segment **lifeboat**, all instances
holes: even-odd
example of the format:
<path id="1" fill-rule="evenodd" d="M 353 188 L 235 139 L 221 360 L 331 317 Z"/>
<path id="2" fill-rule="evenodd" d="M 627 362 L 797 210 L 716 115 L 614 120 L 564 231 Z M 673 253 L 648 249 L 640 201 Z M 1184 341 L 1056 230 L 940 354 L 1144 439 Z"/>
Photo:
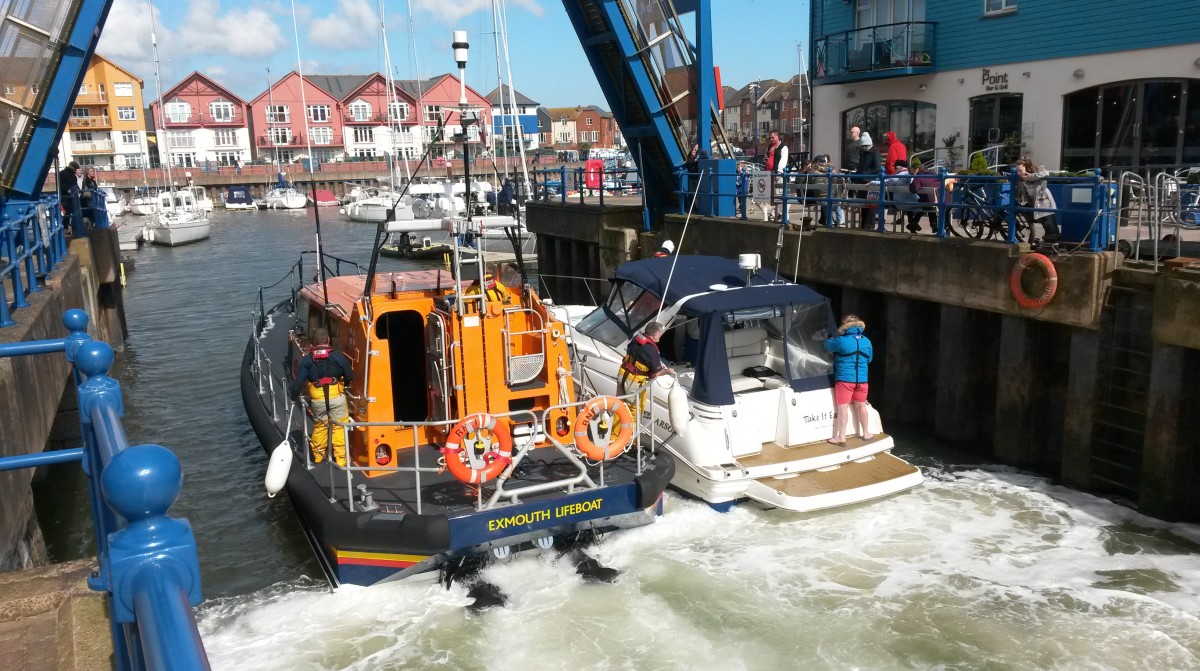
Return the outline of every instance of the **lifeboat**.
<path id="1" fill-rule="evenodd" d="M 278 472 L 270 479 L 276 488 L 282 480 L 308 538 L 331 583 L 366 585 L 424 575 L 440 575 L 467 560 L 507 557 L 515 551 L 552 547 L 557 542 L 652 523 L 661 512 L 661 495 L 674 473 L 674 459 L 651 444 L 648 421 L 619 410 L 629 399 L 613 398 L 580 420 L 595 391 L 582 387 L 572 368 L 566 328 L 511 263 L 489 264 L 487 253 L 458 247 L 456 239 L 516 225 L 512 217 L 446 218 L 443 229 L 451 243 L 448 268 L 375 272 L 374 259 L 364 267 L 343 258 L 305 254 L 290 270 L 292 290 L 272 307 L 261 299 L 242 365 L 241 390 L 249 421 Z M 334 347 L 351 360 L 355 374 L 346 389 L 350 419 L 334 428 L 346 437 L 346 465 L 328 459 L 316 464 L 308 443 L 314 427 L 306 403 L 289 400 L 287 391 L 311 345 L 308 334 L 327 328 Z M 388 233 L 405 233 L 405 222 L 383 222 Z M 290 464 L 276 452 L 283 444 L 292 448 Z M 595 449 L 626 440 L 621 449 Z"/>

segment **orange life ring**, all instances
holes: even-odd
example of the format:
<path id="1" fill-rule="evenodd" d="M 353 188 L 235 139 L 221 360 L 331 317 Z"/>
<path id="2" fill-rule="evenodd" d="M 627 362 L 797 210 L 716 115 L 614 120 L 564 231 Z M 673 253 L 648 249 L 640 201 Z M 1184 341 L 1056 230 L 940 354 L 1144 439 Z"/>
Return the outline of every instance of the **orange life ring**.
<path id="1" fill-rule="evenodd" d="M 622 454 L 632 441 L 635 425 L 628 405 L 618 398 L 611 396 L 598 396 L 589 400 L 579 412 L 573 426 L 576 446 L 582 454 L 590 459 L 600 461 L 610 460 Z M 598 446 L 589 433 L 595 420 L 604 421 L 600 414 L 611 410 L 615 418 L 617 424 L 609 429 L 602 424 L 596 428 L 598 432 L 607 434 L 608 442 L 604 447 Z"/>
<path id="2" fill-rule="evenodd" d="M 1037 253 L 1031 253 L 1020 256 L 1010 275 L 1010 288 L 1018 304 L 1025 308 L 1041 308 L 1048 304 L 1055 296 L 1058 282 L 1057 273 L 1052 261 L 1044 255 Z M 1040 295 L 1032 296 L 1026 294 L 1021 281 L 1025 270 L 1035 265 L 1040 266 L 1046 275 L 1045 287 Z"/>
<path id="3" fill-rule="evenodd" d="M 441 451 L 445 456 L 446 468 L 461 482 L 472 484 L 481 484 L 500 475 L 511 461 L 512 453 L 512 442 L 511 433 L 507 422 L 485 413 L 478 413 L 464 418 L 453 427 Z M 473 437 L 477 445 L 482 443 L 480 435 L 485 430 L 492 436 L 492 449 L 477 455 L 473 446 L 464 451 L 462 444 Z"/>

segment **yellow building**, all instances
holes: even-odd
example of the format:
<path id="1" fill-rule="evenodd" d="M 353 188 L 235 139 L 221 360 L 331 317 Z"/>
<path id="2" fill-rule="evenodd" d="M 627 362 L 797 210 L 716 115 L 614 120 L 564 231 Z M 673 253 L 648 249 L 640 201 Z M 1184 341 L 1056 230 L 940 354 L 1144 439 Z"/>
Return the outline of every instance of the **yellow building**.
<path id="1" fill-rule="evenodd" d="M 63 164 L 75 159 L 81 166 L 93 165 L 102 170 L 109 169 L 141 168 L 145 165 L 147 153 L 147 129 L 143 101 L 143 81 L 98 53 L 92 58 L 80 88 L 60 146 L 60 157 Z"/>

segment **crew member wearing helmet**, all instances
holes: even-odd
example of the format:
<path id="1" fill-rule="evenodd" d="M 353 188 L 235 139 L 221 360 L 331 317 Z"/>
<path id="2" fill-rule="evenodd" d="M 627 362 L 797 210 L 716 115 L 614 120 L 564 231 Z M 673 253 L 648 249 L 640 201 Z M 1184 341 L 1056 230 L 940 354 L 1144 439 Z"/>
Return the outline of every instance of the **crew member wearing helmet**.
<path id="1" fill-rule="evenodd" d="M 328 331 L 323 328 L 316 328 L 311 335 L 312 349 L 302 360 L 299 371 L 290 388 L 291 397 L 298 400 L 302 389 L 307 393 L 313 418 L 313 429 L 310 442 L 314 463 L 321 463 L 326 457 L 328 446 L 332 445 L 335 462 L 340 466 L 346 466 L 346 447 L 344 430 L 331 426 L 333 422 L 346 422 L 349 418 L 345 387 L 353 380 L 352 364 L 346 356 L 332 347 Z"/>

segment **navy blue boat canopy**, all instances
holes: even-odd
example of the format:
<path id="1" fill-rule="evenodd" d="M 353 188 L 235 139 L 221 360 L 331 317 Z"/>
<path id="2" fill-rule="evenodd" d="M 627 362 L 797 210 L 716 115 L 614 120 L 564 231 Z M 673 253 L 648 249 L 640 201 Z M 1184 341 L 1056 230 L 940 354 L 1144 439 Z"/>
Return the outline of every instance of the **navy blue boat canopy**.
<path id="1" fill-rule="evenodd" d="M 698 401 L 715 405 L 728 405 L 734 402 L 725 338 L 725 327 L 730 318 L 763 319 L 782 316 L 787 371 L 783 373 L 794 390 L 802 391 L 829 384 L 829 367 L 823 364 L 827 359 L 821 343 L 812 340 L 810 334 L 823 330 L 832 333 L 836 327 L 826 297 L 808 287 L 785 281 L 772 271 L 761 269 L 751 275 L 747 285 L 747 271 L 740 268 L 736 260 L 712 256 L 678 256 L 647 259 L 625 263 L 618 268 L 614 280 L 633 284 L 661 297 L 666 293 L 663 305 L 673 305 L 690 296 L 678 313 L 698 321 L 699 331 L 695 378 L 690 395 Z M 818 365 L 802 365 L 800 358 L 817 359 Z M 714 290 L 712 285 L 724 285 L 724 289 Z"/>

